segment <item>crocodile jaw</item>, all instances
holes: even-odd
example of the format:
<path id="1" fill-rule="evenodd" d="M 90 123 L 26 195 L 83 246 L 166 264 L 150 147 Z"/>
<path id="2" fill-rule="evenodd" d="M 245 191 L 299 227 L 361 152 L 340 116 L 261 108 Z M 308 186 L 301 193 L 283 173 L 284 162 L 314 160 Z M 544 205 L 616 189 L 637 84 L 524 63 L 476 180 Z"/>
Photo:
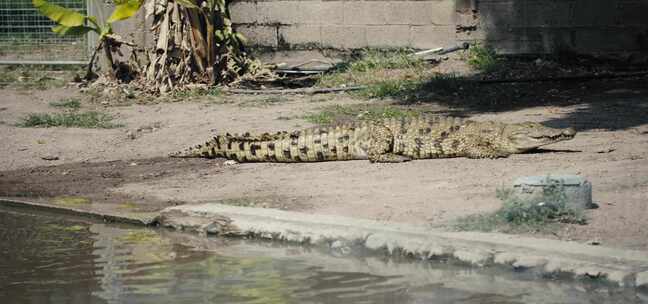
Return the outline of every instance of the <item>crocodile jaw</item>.
<path id="1" fill-rule="evenodd" d="M 567 140 L 573 139 L 577 132 L 572 128 L 559 129 L 546 127 L 537 123 L 523 123 L 519 124 L 513 124 L 507 127 L 506 134 L 507 132 L 508 145 L 512 153 L 520 153 L 535 149 L 539 147 Z"/>

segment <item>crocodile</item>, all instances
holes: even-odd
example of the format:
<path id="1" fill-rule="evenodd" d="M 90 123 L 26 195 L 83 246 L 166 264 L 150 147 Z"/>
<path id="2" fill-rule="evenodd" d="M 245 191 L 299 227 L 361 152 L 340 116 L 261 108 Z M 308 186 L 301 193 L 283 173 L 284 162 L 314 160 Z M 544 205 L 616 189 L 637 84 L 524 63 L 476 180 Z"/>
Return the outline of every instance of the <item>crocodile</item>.
<path id="1" fill-rule="evenodd" d="M 202 157 L 211 158 L 222 157 L 239 162 L 308 162 L 354 160 L 368 160 L 372 162 L 401 162 L 416 159 L 428 159 L 457 157 L 480 158 L 499 158 L 532 150 L 545 145 L 571 139 L 577 134 L 573 128 L 560 129 L 552 128 L 533 122 L 513 123 L 509 124 L 492 121 L 481 122 L 451 117 L 422 117 L 413 118 L 395 118 L 372 121 L 362 121 L 327 127 L 318 127 L 290 132 L 265 133 L 258 135 L 245 134 L 240 135 L 225 134 L 216 136 L 204 144 L 191 147 L 183 151 L 171 153 L 171 157 Z"/>

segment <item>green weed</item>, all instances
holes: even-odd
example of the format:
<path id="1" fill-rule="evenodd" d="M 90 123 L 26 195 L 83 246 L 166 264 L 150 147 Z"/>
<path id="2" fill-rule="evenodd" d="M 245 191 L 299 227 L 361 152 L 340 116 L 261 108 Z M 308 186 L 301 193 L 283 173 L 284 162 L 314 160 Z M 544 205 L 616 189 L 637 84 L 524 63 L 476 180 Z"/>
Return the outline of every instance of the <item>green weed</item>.
<path id="1" fill-rule="evenodd" d="M 72 207 L 87 205 L 91 204 L 91 200 L 87 198 L 83 197 L 67 196 L 62 196 L 54 199 L 52 202 L 57 205 Z"/>
<path id="2" fill-rule="evenodd" d="M 567 206 L 567 199 L 563 185 L 556 181 L 548 179 L 547 182 L 548 186 L 544 187 L 542 195 L 532 199 L 523 200 L 512 194 L 512 190 L 508 189 L 498 189 L 496 192 L 497 197 L 503 202 L 503 206 L 497 211 L 491 214 L 481 214 L 468 216 L 460 219 L 455 223 L 455 228 L 459 230 L 495 231 L 510 232 L 516 232 L 539 231 L 547 229 L 551 229 L 553 224 L 565 223 L 580 224 L 586 224 L 586 219 L 580 210 L 576 210 Z"/>
<path id="3" fill-rule="evenodd" d="M 348 61 L 340 64 L 331 72 L 324 75 L 318 80 L 318 86 L 323 87 L 335 87 L 343 85 L 363 85 L 380 83 L 390 80 L 394 81 L 401 80 L 414 80 L 420 78 L 424 73 L 425 62 L 419 58 L 410 55 L 409 50 L 384 51 L 367 49 L 363 51 L 359 56 Z"/>
<path id="4" fill-rule="evenodd" d="M 402 96 L 406 95 L 411 92 L 417 89 L 421 85 L 420 81 L 403 80 L 397 79 L 395 80 L 388 80 L 378 83 L 370 85 L 366 88 L 358 91 L 357 93 L 362 96 L 369 98 L 382 98 Z"/>
<path id="5" fill-rule="evenodd" d="M 145 243 L 157 243 L 161 242 L 161 237 L 156 233 L 152 231 L 142 230 L 136 230 L 134 231 L 129 231 L 127 234 L 117 237 L 117 240 L 127 243 L 134 243 L 138 244 Z"/>
<path id="6" fill-rule="evenodd" d="M 314 124 L 324 125 L 353 120 L 357 120 L 372 121 L 382 119 L 392 118 L 415 117 L 420 115 L 420 112 L 395 106 L 366 105 L 352 106 L 346 106 L 336 105 L 323 108 L 320 112 L 313 113 L 309 113 L 303 117 L 307 121 Z"/>
<path id="7" fill-rule="evenodd" d="M 60 108 L 66 108 L 74 110 L 80 109 L 81 105 L 80 101 L 78 99 L 68 98 L 70 99 L 65 99 L 58 101 L 54 102 L 54 101 L 49 103 L 50 106 Z"/>
<path id="8" fill-rule="evenodd" d="M 207 95 L 215 97 L 222 95 L 222 91 L 220 87 L 212 86 L 207 91 Z"/>
<path id="9" fill-rule="evenodd" d="M 491 71 L 497 67 L 498 61 L 495 51 L 491 48 L 478 44 L 470 47 L 468 51 L 467 60 L 468 64 L 474 68 L 478 70 L 486 72 Z"/>
<path id="10" fill-rule="evenodd" d="M 0 89 L 5 87 L 30 90 L 31 89 L 43 90 L 51 88 L 62 87 L 74 79 L 83 72 L 81 66 L 45 66 L 33 65 L 29 66 L 14 65 L 10 66 L 0 66 Z"/>
<path id="11" fill-rule="evenodd" d="M 52 114 L 48 113 L 32 113 L 23 118 L 21 122 L 16 126 L 23 127 L 67 127 L 90 128 L 116 128 L 122 126 L 112 122 L 113 118 L 111 115 L 99 112 L 91 111 L 87 112 L 78 112 L 56 113 Z"/>

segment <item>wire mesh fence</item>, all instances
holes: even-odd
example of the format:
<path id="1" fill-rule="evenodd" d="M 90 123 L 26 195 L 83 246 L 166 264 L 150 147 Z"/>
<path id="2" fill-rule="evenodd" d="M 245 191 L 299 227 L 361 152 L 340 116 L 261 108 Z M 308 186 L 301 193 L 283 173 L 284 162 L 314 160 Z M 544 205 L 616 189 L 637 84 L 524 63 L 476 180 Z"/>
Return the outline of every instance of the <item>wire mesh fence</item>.
<path id="1" fill-rule="evenodd" d="M 0 0 L 0 63 L 63 63 L 79 63 L 88 61 L 89 55 L 88 40 L 87 36 L 71 37 L 59 37 L 50 30 L 55 24 L 47 18 L 41 15 L 32 5 L 32 0 Z M 87 10 L 86 0 L 49 0 L 49 2 L 79 11 L 85 14 Z"/>

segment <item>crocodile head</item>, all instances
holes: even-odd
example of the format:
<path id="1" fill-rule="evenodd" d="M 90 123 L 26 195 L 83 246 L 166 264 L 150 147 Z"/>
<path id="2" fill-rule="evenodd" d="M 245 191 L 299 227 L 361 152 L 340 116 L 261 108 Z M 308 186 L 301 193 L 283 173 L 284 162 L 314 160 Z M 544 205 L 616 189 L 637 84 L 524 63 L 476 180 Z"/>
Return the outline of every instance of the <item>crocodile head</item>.
<path id="1" fill-rule="evenodd" d="M 539 147 L 574 138 L 576 131 L 572 128 L 559 129 L 547 127 L 535 122 L 525 122 L 507 125 L 504 130 L 504 136 L 506 139 L 507 145 L 510 153 L 519 153 L 531 150 Z"/>

